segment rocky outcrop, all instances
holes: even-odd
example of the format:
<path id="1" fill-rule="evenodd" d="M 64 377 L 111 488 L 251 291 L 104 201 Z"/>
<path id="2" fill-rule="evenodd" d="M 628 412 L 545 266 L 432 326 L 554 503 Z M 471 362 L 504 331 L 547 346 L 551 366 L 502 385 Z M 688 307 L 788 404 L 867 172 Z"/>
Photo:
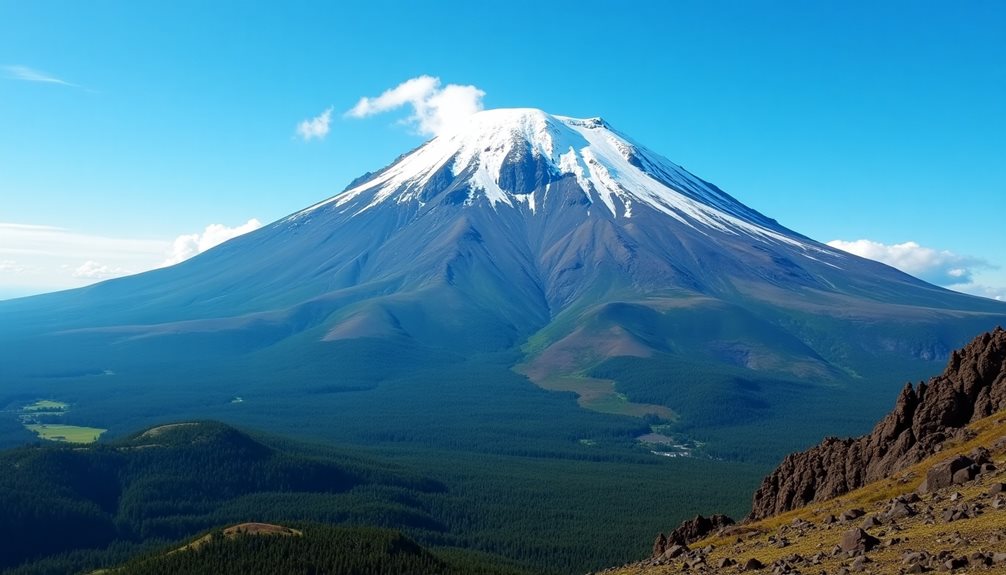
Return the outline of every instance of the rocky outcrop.
<path id="1" fill-rule="evenodd" d="M 787 456 L 779 467 L 763 480 L 753 499 L 751 519 L 759 519 L 840 495 L 915 464 L 935 452 L 942 443 L 970 423 L 1006 408 L 1006 331 L 998 327 L 992 332 L 983 334 L 962 349 L 952 353 L 944 373 L 915 388 L 909 383 L 900 393 L 894 409 L 867 435 L 853 439 L 828 438 L 809 450 Z M 951 482 L 954 471 L 949 470 Z"/>
<path id="2" fill-rule="evenodd" d="M 702 539 L 708 535 L 718 531 L 735 523 L 733 519 L 728 516 L 720 514 L 716 514 L 709 517 L 698 515 L 693 519 L 685 521 L 668 536 L 668 540 L 679 545 L 686 545 Z"/>
<path id="3" fill-rule="evenodd" d="M 661 532 L 654 543 L 652 557 L 667 557 L 673 548 L 687 550 L 687 545 L 691 543 L 702 539 L 731 525 L 735 524 L 734 520 L 728 516 L 719 514 L 708 517 L 698 515 L 692 519 L 684 521 L 681 525 L 666 536 Z"/>

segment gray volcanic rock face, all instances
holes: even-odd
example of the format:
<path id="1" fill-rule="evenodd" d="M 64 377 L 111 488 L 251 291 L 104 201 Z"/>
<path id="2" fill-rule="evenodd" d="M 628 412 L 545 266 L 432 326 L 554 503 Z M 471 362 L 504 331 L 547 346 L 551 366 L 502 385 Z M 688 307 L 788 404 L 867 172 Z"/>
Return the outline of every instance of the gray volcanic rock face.
<path id="1" fill-rule="evenodd" d="M 476 114 L 466 126 L 428 142 L 384 169 L 355 180 L 345 192 L 176 266 L 66 292 L 0 303 L 0 342 L 18 342 L 0 348 L 0 375 L 15 378 L 28 372 L 24 350 L 45 347 L 58 356 L 66 348 L 95 342 L 96 354 L 136 350 L 155 355 L 193 348 L 202 353 L 248 353 L 298 336 L 321 342 L 374 338 L 471 353 L 524 347 L 524 370 L 537 382 L 584 372 L 610 357 L 673 354 L 754 370 L 773 370 L 830 381 L 847 381 L 863 370 L 865 361 L 940 361 L 966 338 L 1006 319 L 1006 305 L 937 288 L 886 266 L 838 251 L 787 229 L 612 129 L 603 120 L 563 118 L 535 110 L 493 110 Z"/>

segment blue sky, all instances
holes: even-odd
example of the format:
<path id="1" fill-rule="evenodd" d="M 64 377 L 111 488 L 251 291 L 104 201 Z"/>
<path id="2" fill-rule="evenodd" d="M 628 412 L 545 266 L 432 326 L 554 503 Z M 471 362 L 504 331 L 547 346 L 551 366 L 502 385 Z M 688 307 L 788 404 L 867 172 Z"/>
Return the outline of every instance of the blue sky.
<path id="1" fill-rule="evenodd" d="M 447 85 L 469 86 L 458 106 L 533 107 L 568 116 L 602 116 L 616 128 L 791 228 L 822 241 L 857 242 L 843 245 L 944 285 L 993 296 L 1006 296 L 1006 243 L 1002 238 L 1006 185 L 1006 2 L 772 2 L 662 1 L 492 2 L 326 2 L 94 1 L 0 0 L 0 298 L 70 287 L 179 260 L 236 233 L 273 220 L 339 192 L 352 178 L 384 165 L 429 137 L 409 118 L 409 105 L 356 119 L 345 114 L 360 102 L 422 75 L 440 79 L 440 86 L 421 97 L 437 97 Z M 298 133 L 298 125 L 329 111 L 326 134 L 306 139 Z"/>

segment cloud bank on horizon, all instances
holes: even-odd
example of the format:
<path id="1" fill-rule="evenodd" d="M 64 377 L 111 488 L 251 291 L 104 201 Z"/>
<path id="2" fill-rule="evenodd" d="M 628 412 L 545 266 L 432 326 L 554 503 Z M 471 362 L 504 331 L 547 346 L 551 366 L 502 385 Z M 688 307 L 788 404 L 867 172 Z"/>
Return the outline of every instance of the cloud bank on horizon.
<path id="1" fill-rule="evenodd" d="M 975 283 L 974 274 L 979 270 L 995 268 L 991 264 L 981 259 L 957 254 L 947 250 L 940 250 L 926 247 L 912 241 L 890 245 L 866 239 L 860 239 L 855 241 L 833 240 L 826 243 L 831 247 L 886 264 L 933 284 L 1006 302 L 1006 289 L 979 285 Z"/>
<path id="2" fill-rule="evenodd" d="M 0 299 L 81 287 L 100 281 L 142 272 L 179 263 L 214 247 L 230 239 L 259 228 L 263 224 L 253 217 L 244 224 L 232 227 L 221 224 L 210 224 L 201 232 L 179 235 L 173 241 L 150 239 L 119 238 L 83 233 L 52 226 L 0 223 Z"/>

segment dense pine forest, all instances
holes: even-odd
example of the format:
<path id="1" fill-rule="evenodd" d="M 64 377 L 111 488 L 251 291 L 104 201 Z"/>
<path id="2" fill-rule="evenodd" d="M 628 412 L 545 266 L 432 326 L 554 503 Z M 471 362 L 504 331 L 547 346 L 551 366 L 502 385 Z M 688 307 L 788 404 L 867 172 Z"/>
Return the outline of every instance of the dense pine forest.
<path id="1" fill-rule="evenodd" d="M 524 571 L 502 565 L 499 559 L 492 560 L 472 554 L 456 553 L 431 553 L 398 532 L 383 529 L 334 527 L 316 524 L 296 524 L 296 535 L 289 536 L 265 535 L 228 535 L 225 530 L 214 530 L 188 547 L 177 548 L 169 552 L 154 552 L 132 560 L 112 572 L 118 575 L 174 575 L 180 573 L 191 575 L 243 575 L 251 573 L 288 574 L 365 575 L 407 574 L 414 575 L 521 575 Z"/>
<path id="2" fill-rule="evenodd" d="M 687 388 L 674 386 L 659 401 L 679 408 L 681 417 L 673 422 L 589 412 L 577 406 L 574 394 L 543 391 L 521 377 L 498 370 L 511 356 L 458 357 L 443 351 L 427 356 L 428 368 L 414 372 L 383 360 L 383 350 L 348 341 L 315 356 L 287 374 L 286 388 L 258 375 L 267 365 L 251 363 L 212 365 L 193 358 L 184 375 L 129 368 L 110 376 L 36 378 L 34 391 L 10 389 L 0 401 L 0 446 L 18 446 L 0 454 L 0 533 L 14 550 L 0 557 L 0 569 L 18 569 L 18 573 L 64 573 L 112 566 L 214 528 L 252 520 L 285 524 L 293 521 L 396 529 L 434 553 L 469 550 L 540 573 L 580 573 L 645 556 L 650 536 L 698 513 L 746 514 L 753 488 L 783 453 L 807 442 L 817 422 L 799 414 L 802 394 L 790 382 L 740 381 L 734 373 L 699 380 L 685 364 L 672 367 L 693 384 Z M 41 443 L 17 421 L 17 410 L 43 397 L 68 403 L 69 408 L 54 418 L 63 423 L 109 429 L 99 442 L 89 447 Z M 746 402 L 745 384 L 773 388 L 772 402 L 787 409 L 788 424 L 780 425 L 780 416 L 753 409 L 746 420 L 728 424 L 716 419 L 710 396 Z M 613 368 L 638 374 L 638 379 L 623 378 L 618 390 L 640 400 L 649 380 L 663 377 L 656 357 L 644 364 L 599 366 L 598 376 Z M 665 447 L 636 440 L 655 429 L 705 444 L 693 457 L 662 457 Z M 199 420 L 223 420 L 253 435 L 216 423 L 172 427 L 153 434 L 140 430 L 165 423 L 162 409 L 143 409 L 144 403 L 171 407 Z M 854 418 L 828 424 L 836 430 L 854 432 L 859 422 Z M 848 400 L 838 390 L 824 397 L 834 406 Z"/>

